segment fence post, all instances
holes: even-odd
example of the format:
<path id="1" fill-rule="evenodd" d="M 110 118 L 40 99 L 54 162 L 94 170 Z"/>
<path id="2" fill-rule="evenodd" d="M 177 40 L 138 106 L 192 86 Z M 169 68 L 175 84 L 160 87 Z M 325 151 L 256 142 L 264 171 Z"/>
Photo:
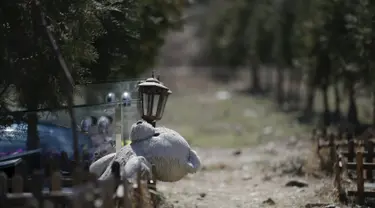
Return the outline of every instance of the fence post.
<path id="1" fill-rule="evenodd" d="M 315 144 L 316 145 L 315 148 L 316 148 L 315 151 L 317 152 L 315 152 L 317 156 L 319 159 L 319 161 L 320 169 L 324 169 L 323 166 L 324 166 L 323 163 L 323 159 L 321 155 L 320 154 L 321 145 L 320 144 L 320 140 L 322 139 L 322 135 L 317 133 L 316 129 L 315 131 L 314 129 L 313 134 L 316 134 L 312 137 L 315 137 L 315 141 L 316 139 Z"/>
<path id="2" fill-rule="evenodd" d="M 51 158 L 50 159 L 49 163 L 50 161 L 49 167 L 50 175 L 48 176 L 52 176 L 53 173 L 59 170 L 60 170 L 60 166 L 59 162 L 60 158 L 55 156 L 55 155 Z"/>
<path id="3" fill-rule="evenodd" d="M 22 180 L 22 191 L 30 190 L 29 189 L 29 184 L 28 177 L 27 166 L 25 161 L 22 161 L 20 164 L 15 167 L 15 175 L 17 175 L 21 176 Z"/>
<path id="4" fill-rule="evenodd" d="M 339 194 L 340 193 L 341 193 L 342 188 L 341 187 L 341 170 L 340 163 L 341 159 L 339 156 L 335 163 L 335 169 L 334 167 L 335 173 L 335 177 L 334 179 L 336 188 Z"/>
<path id="5" fill-rule="evenodd" d="M 56 171 L 52 173 L 51 178 L 51 186 L 50 190 L 53 191 L 60 191 L 61 189 L 61 176 L 59 172 Z"/>
<path id="6" fill-rule="evenodd" d="M 7 187 L 8 180 L 6 174 L 2 172 L 0 172 L 0 206 L 3 207 L 7 207 L 7 200 L 6 196 L 7 198 L 8 186 Z"/>
<path id="7" fill-rule="evenodd" d="M 114 161 L 111 166 L 111 173 L 114 180 L 114 188 L 115 196 L 114 201 L 115 199 L 114 205 L 115 203 L 115 207 L 120 207 L 121 201 L 123 199 L 120 199 L 117 192 L 120 187 L 121 178 L 120 173 L 120 166 L 119 162 L 115 161 Z"/>
<path id="8" fill-rule="evenodd" d="M 332 172 L 334 171 L 334 167 L 336 159 L 336 152 L 335 141 L 334 143 L 335 136 L 332 134 L 329 135 L 329 140 L 330 156 L 330 170 L 332 167 Z"/>
<path id="9" fill-rule="evenodd" d="M 60 172 L 56 171 L 55 171 L 51 173 L 50 180 L 50 192 L 59 191 L 62 189 L 61 186 L 61 176 Z M 59 204 L 58 203 L 54 201 L 53 204 L 55 208 L 58 208 L 59 206 Z"/>
<path id="10" fill-rule="evenodd" d="M 43 198 L 42 198 L 43 180 L 43 176 L 41 171 L 39 170 L 35 170 L 33 173 L 32 180 L 30 184 L 31 186 L 31 190 L 34 197 L 37 201 L 39 208 L 43 208 L 44 206 Z"/>
<path id="11" fill-rule="evenodd" d="M 353 136 L 352 138 L 349 134 L 345 135 L 347 136 L 348 148 L 348 162 L 354 162 L 355 150 L 355 144 Z"/>
<path id="12" fill-rule="evenodd" d="M 339 129 L 337 133 L 337 138 L 341 141 L 343 138 L 343 132 Z"/>
<path id="13" fill-rule="evenodd" d="M 101 197 L 103 201 L 102 200 L 103 204 L 102 207 L 105 208 L 112 208 L 114 207 L 113 198 L 114 188 L 115 182 L 113 177 L 110 177 L 110 178 L 106 180 L 101 183 Z"/>
<path id="14" fill-rule="evenodd" d="M 328 133 L 327 128 L 325 125 L 322 129 L 322 137 L 325 138 L 327 137 L 327 131 Z"/>
<path id="15" fill-rule="evenodd" d="M 133 206 L 129 197 L 129 184 L 126 178 L 125 180 L 124 178 L 123 183 L 124 193 L 123 200 L 123 204 L 125 208 L 129 207 L 129 208 Z"/>
<path id="16" fill-rule="evenodd" d="M 77 166 L 76 166 L 73 171 L 72 178 L 73 182 L 73 186 L 76 186 L 81 184 L 83 180 L 83 172 L 81 168 Z M 75 166 L 74 164 L 73 168 Z"/>
<path id="17" fill-rule="evenodd" d="M 150 194 L 153 205 L 154 208 L 158 207 L 157 206 L 157 202 L 156 204 L 157 201 L 156 198 L 157 200 L 156 191 L 156 179 L 155 175 L 156 171 L 156 167 L 153 163 L 152 166 L 152 176 L 151 174 L 152 178 L 149 180 L 148 181 L 148 187 L 150 191 L 151 189 Z"/>
<path id="18" fill-rule="evenodd" d="M 59 162 L 60 168 L 67 170 L 73 170 L 73 169 L 69 160 L 68 157 L 67 153 L 64 151 L 63 150 L 60 154 L 60 160 Z"/>
<path id="19" fill-rule="evenodd" d="M 13 176 L 12 181 L 12 193 L 22 193 L 23 191 L 23 180 L 22 176 L 21 176 L 17 174 L 18 175 Z"/>
<path id="20" fill-rule="evenodd" d="M 372 141 L 368 139 L 366 147 L 367 152 L 366 159 L 365 161 L 369 163 L 372 163 L 373 162 L 374 154 L 374 145 Z M 372 169 L 370 170 L 366 170 L 366 179 L 372 182 L 373 182 L 373 171 Z"/>
<path id="21" fill-rule="evenodd" d="M 76 194 L 74 198 L 73 198 L 71 202 L 71 207 L 69 208 L 82 208 L 83 202 L 85 198 L 83 197 L 84 198 L 80 198 L 82 197 L 82 193 L 80 192 Z"/>
<path id="22" fill-rule="evenodd" d="M 357 166 L 356 170 L 357 176 L 357 202 L 359 205 L 363 205 L 364 203 L 364 186 L 363 169 L 364 171 L 363 164 L 363 152 L 359 151 L 358 151 L 356 155 L 356 160 Z"/>
<path id="23" fill-rule="evenodd" d="M 137 186 L 135 190 L 135 191 L 137 202 L 137 206 L 135 207 L 140 208 L 142 208 L 144 204 L 143 198 L 143 194 L 141 180 L 141 170 L 140 168 L 137 172 L 137 179 L 136 184 L 137 182 Z"/>
<path id="24" fill-rule="evenodd" d="M 315 142 L 316 146 L 316 150 L 315 150 L 317 155 L 320 155 L 320 147 L 321 149 L 320 144 L 320 137 L 316 137 L 316 142 L 315 140 L 316 144 Z"/>

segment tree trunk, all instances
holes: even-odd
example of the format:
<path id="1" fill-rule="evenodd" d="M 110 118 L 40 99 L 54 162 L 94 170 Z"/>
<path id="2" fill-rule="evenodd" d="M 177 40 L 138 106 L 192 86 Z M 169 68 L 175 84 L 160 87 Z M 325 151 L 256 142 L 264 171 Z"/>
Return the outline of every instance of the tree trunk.
<path id="1" fill-rule="evenodd" d="M 295 79 L 296 84 L 295 89 L 296 103 L 297 101 L 298 106 L 301 106 L 301 102 L 302 98 L 301 100 L 302 95 L 301 94 L 303 85 L 302 82 L 303 77 L 302 73 L 302 69 L 300 68 L 299 68 L 295 70 L 297 71 L 296 72 L 295 76 L 296 80 Z"/>
<path id="2" fill-rule="evenodd" d="M 288 101 L 288 103 L 292 101 L 292 96 L 293 88 L 292 90 L 293 86 L 292 84 L 293 80 L 293 74 L 291 69 L 287 69 L 289 70 L 285 70 L 286 74 L 286 77 L 284 77 L 284 87 L 285 85 L 284 97 L 286 101 L 287 103 Z"/>
<path id="3" fill-rule="evenodd" d="M 293 68 L 290 72 L 289 78 L 290 76 L 289 83 L 289 91 L 290 95 L 289 98 L 294 108 L 296 109 L 300 107 L 300 100 L 301 84 L 302 76 L 299 69 Z"/>
<path id="4" fill-rule="evenodd" d="M 349 123 L 356 125 L 360 124 L 359 123 L 358 118 L 357 105 L 356 107 L 355 94 L 354 83 L 350 83 L 349 90 L 349 101 L 348 118 Z"/>
<path id="5" fill-rule="evenodd" d="M 37 127 L 38 121 L 38 117 L 36 113 L 28 113 L 27 116 L 27 125 L 28 123 L 27 130 L 27 140 L 26 145 L 27 151 L 38 149 L 40 146 L 40 139 L 38 133 Z M 28 170 L 32 171 L 33 170 L 40 169 L 41 166 L 40 161 L 40 155 L 33 154 L 32 156 L 27 158 L 26 160 L 26 164 L 28 168 Z"/>
<path id="6" fill-rule="evenodd" d="M 265 67 L 260 70 L 263 72 L 262 80 L 263 82 L 263 90 L 266 92 L 270 92 L 272 89 L 273 74 L 271 69 L 269 68 L 271 67 L 266 65 Z"/>
<path id="7" fill-rule="evenodd" d="M 27 150 L 33 150 L 39 148 L 39 143 L 40 143 L 38 134 L 37 129 L 38 118 L 37 113 L 33 112 L 34 113 L 29 113 L 25 116 L 27 116 L 27 122 L 28 126 L 27 131 L 27 140 L 26 147 L 27 145 Z M 38 100 L 39 99 L 34 96 L 30 96 L 36 93 L 34 92 L 38 92 L 38 87 L 35 87 L 36 81 L 34 80 L 30 83 L 30 87 L 27 88 L 28 92 L 24 94 L 27 107 L 27 108 L 32 110 L 36 110 L 38 106 Z M 33 35 L 33 40 L 34 40 L 36 44 L 39 40 L 38 35 L 40 35 L 41 28 L 39 14 L 38 9 L 36 3 L 36 1 L 33 1 L 31 5 L 32 22 L 34 31 L 35 32 Z M 39 61 L 38 65 L 42 67 L 43 61 L 40 55 L 39 57 Z"/>
<path id="8" fill-rule="evenodd" d="M 255 61 L 254 60 L 251 64 L 250 70 L 251 78 L 252 81 L 250 90 L 253 92 L 260 92 L 261 90 L 260 81 L 259 68 L 259 64 Z"/>
<path id="9" fill-rule="evenodd" d="M 40 142 L 37 129 L 38 118 L 36 113 L 28 113 L 27 118 L 27 122 L 28 126 L 27 131 L 27 150 L 33 150 L 39 148 L 40 144 Z"/>
<path id="10" fill-rule="evenodd" d="M 315 98 L 315 86 L 310 85 L 310 86 L 306 87 L 308 88 L 307 91 L 306 101 L 304 109 L 304 115 L 309 117 L 310 116 L 312 115 L 313 111 L 313 106 Z"/>
<path id="11" fill-rule="evenodd" d="M 330 113 L 328 97 L 328 87 L 327 85 L 323 85 L 321 91 L 322 89 L 323 101 L 323 105 L 324 109 L 323 116 L 323 122 L 324 126 L 329 126 L 330 124 Z"/>
<path id="12" fill-rule="evenodd" d="M 277 88 L 276 97 L 278 105 L 281 106 L 283 104 L 284 100 L 284 92 L 283 88 L 284 80 L 284 71 L 281 67 L 277 67 L 277 81 L 276 86 Z"/>
<path id="13" fill-rule="evenodd" d="M 334 89 L 335 105 L 335 114 L 334 112 L 335 121 L 339 122 L 338 121 L 340 120 L 341 116 L 340 102 L 341 98 L 340 97 L 339 84 L 337 81 L 334 85 Z"/>

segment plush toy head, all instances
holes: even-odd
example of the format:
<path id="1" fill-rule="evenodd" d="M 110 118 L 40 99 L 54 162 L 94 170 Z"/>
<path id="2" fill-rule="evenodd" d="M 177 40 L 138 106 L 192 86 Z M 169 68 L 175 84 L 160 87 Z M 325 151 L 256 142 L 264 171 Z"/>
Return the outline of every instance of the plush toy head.
<path id="1" fill-rule="evenodd" d="M 155 128 L 150 124 L 147 122 L 143 120 L 139 120 L 139 121 L 133 124 L 130 131 L 130 139 L 132 142 L 139 141 L 146 139 L 151 138 L 156 132 Z"/>
<path id="2" fill-rule="evenodd" d="M 80 128 L 82 132 L 88 133 L 91 127 L 96 125 L 97 123 L 97 118 L 93 116 L 89 116 L 85 118 L 81 121 L 80 126 Z"/>
<path id="3" fill-rule="evenodd" d="M 180 134 L 173 130 L 163 127 L 155 127 L 155 134 L 150 137 L 142 142 L 135 142 L 131 144 L 131 148 L 137 156 L 142 156 L 152 164 L 155 165 L 155 172 L 154 172 L 156 179 L 161 181 L 168 182 L 174 182 L 179 180 L 185 176 L 190 173 L 195 173 L 200 167 L 200 160 L 197 154 L 192 150 L 187 142 Z"/>
<path id="4" fill-rule="evenodd" d="M 110 126 L 112 123 L 112 118 L 109 116 L 101 116 L 98 121 L 98 132 L 101 134 L 107 134 L 109 131 Z"/>

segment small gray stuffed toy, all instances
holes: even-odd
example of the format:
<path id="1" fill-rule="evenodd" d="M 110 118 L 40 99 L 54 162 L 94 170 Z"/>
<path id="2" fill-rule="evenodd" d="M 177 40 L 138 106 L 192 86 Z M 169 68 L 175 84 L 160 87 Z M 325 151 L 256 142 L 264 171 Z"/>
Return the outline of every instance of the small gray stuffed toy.
<path id="1" fill-rule="evenodd" d="M 80 127 L 80 131 L 90 136 L 94 149 L 94 154 L 93 161 L 96 161 L 106 155 L 115 152 L 115 141 L 112 137 L 112 130 L 111 126 L 113 121 L 112 117 L 108 116 L 102 116 L 98 119 L 94 116 L 90 116 L 85 118 L 81 121 Z"/>
<path id="2" fill-rule="evenodd" d="M 131 144 L 123 147 L 120 151 L 106 156 L 93 163 L 90 167 L 90 171 L 100 176 L 99 179 L 103 180 L 108 178 L 111 174 L 111 166 L 114 161 L 120 162 L 120 172 L 121 176 L 131 180 L 135 178 L 137 170 L 141 169 L 142 175 L 151 175 L 151 164 L 155 165 L 155 175 L 157 180 L 168 182 L 174 182 L 179 180 L 190 173 L 195 173 L 200 167 L 200 160 L 196 152 L 192 150 L 186 140 L 179 134 L 175 131 L 164 127 L 158 127 L 156 128 L 142 120 L 132 125 L 130 133 Z"/>

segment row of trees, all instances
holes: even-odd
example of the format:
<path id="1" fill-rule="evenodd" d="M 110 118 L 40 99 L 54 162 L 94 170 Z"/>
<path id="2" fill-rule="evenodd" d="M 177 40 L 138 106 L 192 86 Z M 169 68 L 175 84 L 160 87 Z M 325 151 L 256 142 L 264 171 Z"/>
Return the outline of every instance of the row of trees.
<path id="1" fill-rule="evenodd" d="M 178 0 L 167 1 L 161 0 L 143 1 L 129 0 L 34 0 L 26 1 L 0 0 L 0 110 L 2 117 L 11 114 L 9 107 L 16 103 L 20 107 L 32 110 L 45 107 L 53 108 L 58 107 L 67 102 L 68 95 L 63 87 L 67 85 L 57 54 L 61 53 L 67 64 L 73 79 L 74 85 L 113 79 L 134 77 L 153 65 L 156 54 L 163 43 L 165 34 L 168 30 L 179 26 L 179 20 L 183 4 Z M 37 118 L 35 114 L 28 114 L 29 128 L 29 133 L 37 137 L 36 128 Z M 59 48 L 58 52 L 54 49 L 47 33 L 52 34 L 53 40 Z M 35 142 L 28 147 L 34 149 L 39 144 Z"/>
<path id="2" fill-rule="evenodd" d="M 309 117 L 313 110 L 313 103 L 316 90 L 322 92 L 324 110 L 323 117 L 324 124 L 328 125 L 332 120 L 329 103 L 328 89 L 334 89 L 334 112 L 337 117 L 341 115 L 340 102 L 344 101 L 340 93 L 343 88 L 346 93 L 349 105 L 347 119 L 354 124 L 359 124 L 357 112 L 356 95 L 359 88 L 375 98 L 375 85 L 373 81 L 375 77 L 374 65 L 375 43 L 375 2 L 370 0 L 303 0 L 236 0 L 228 2 L 221 2 L 221 12 L 217 12 L 213 21 L 207 25 L 209 35 L 205 52 L 214 65 L 223 66 L 231 72 L 235 71 L 244 66 L 249 66 L 251 77 L 251 91 L 263 91 L 260 81 L 260 71 L 269 68 L 275 68 L 277 73 L 275 99 L 281 106 L 289 93 L 300 93 L 296 86 L 304 84 L 308 87 L 305 91 L 304 114 Z M 289 87 L 288 93 L 283 90 L 283 83 L 287 80 L 294 82 L 294 87 Z M 375 111 L 372 118 L 375 125 Z M 290 77 L 285 77 L 286 73 Z"/>

